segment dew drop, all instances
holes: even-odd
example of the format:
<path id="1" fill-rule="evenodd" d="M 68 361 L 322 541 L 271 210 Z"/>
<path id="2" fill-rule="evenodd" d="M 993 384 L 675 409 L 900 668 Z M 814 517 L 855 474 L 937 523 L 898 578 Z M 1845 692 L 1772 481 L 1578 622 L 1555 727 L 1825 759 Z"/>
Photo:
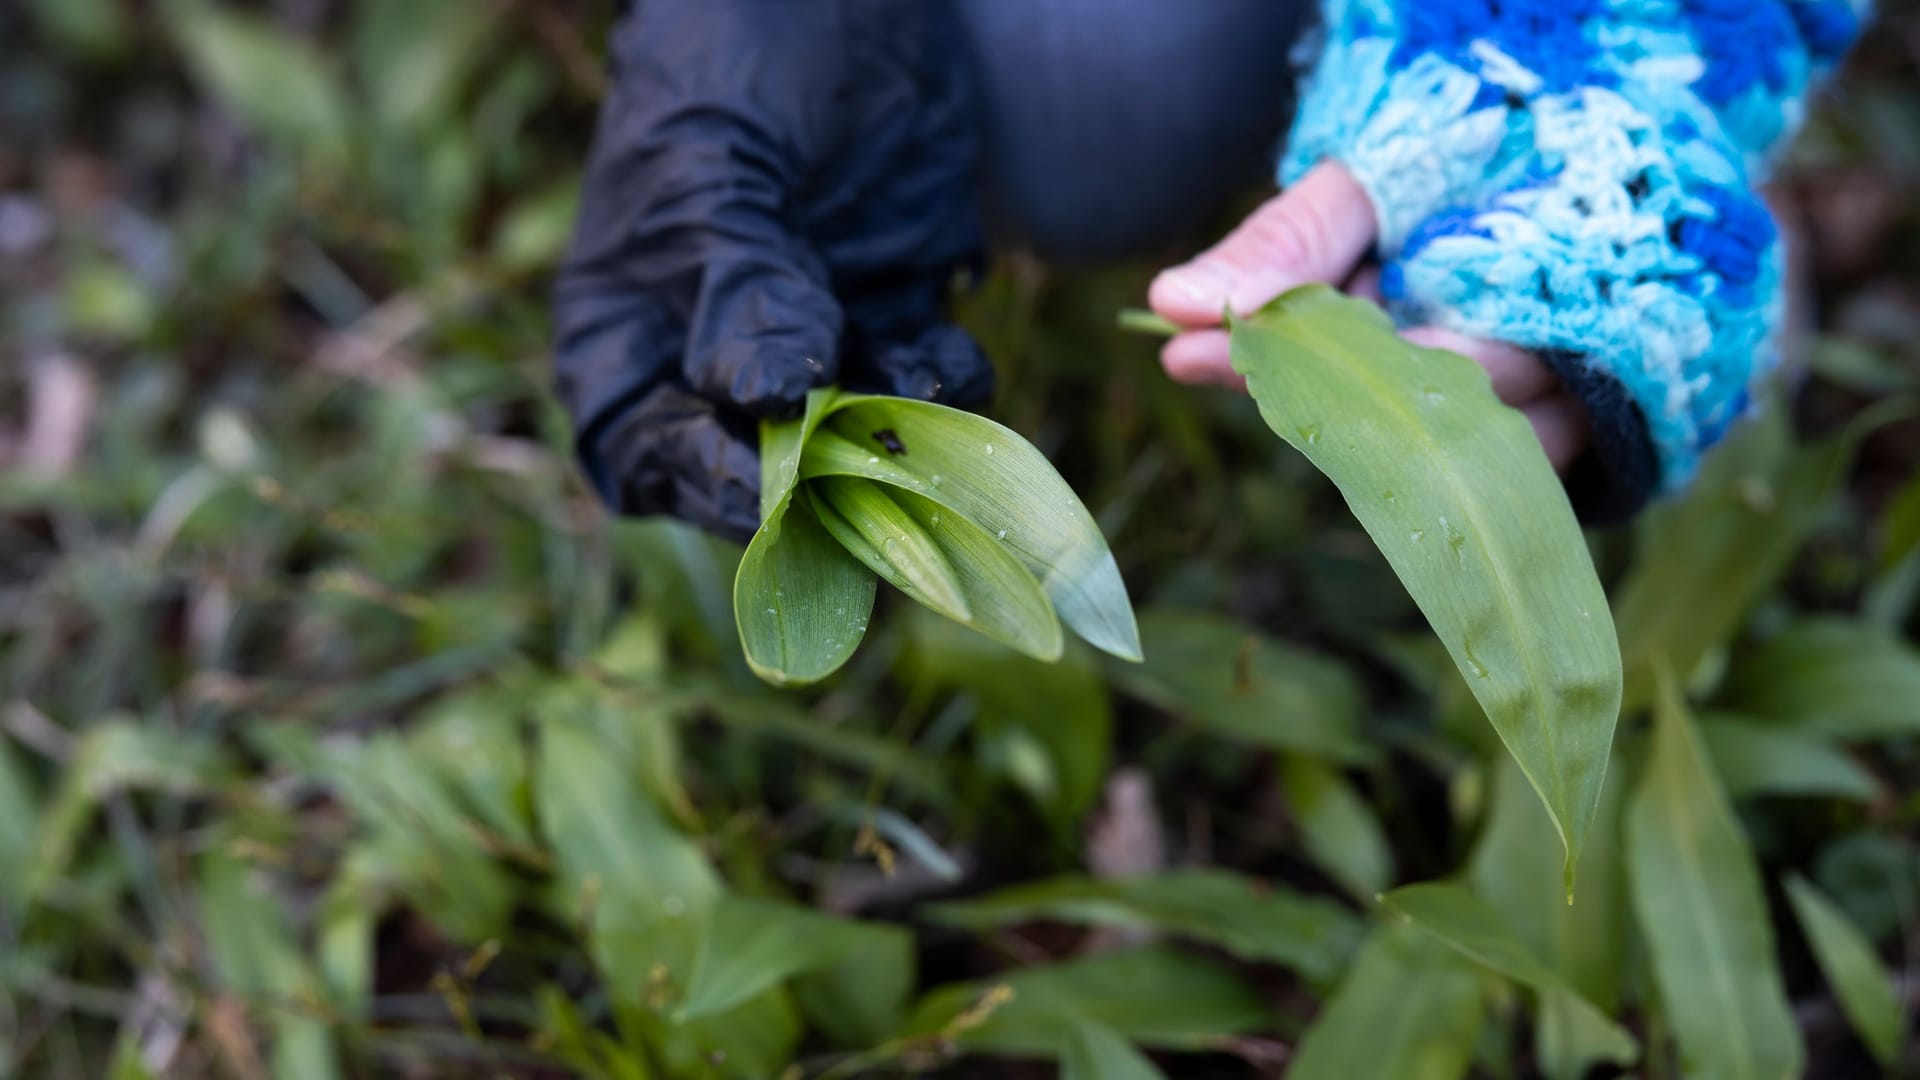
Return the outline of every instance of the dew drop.
<path id="1" fill-rule="evenodd" d="M 942 520 L 942 516 L 938 513 L 931 514 L 930 523 L 933 526 L 939 526 Z"/>
<path id="2" fill-rule="evenodd" d="M 1414 529 L 1410 533 L 1410 540 L 1414 543 L 1419 543 L 1423 541 L 1426 534 L 1425 530 Z"/>
<path id="3" fill-rule="evenodd" d="M 933 486 L 938 487 L 943 483 L 943 477 L 939 474 L 933 474 L 930 479 Z"/>
<path id="4" fill-rule="evenodd" d="M 1428 386 L 1423 389 L 1423 394 L 1428 405 L 1436 405 L 1445 401 L 1445 395 L 1436 387 L 1432 386 Z"/>
<path id="5" fill-rule="evenodd" d="M 870 456 L 868 459 L 868 464 L 876 464 L 879 462 L 879 458 L 876 456 Z"/>
<path id="6" fill-rule="evenodd" d="M 1306 425 L 1297 429 L 1302 440 L 1308 445 L 1314 445 L 1318 443 L 1321 433 L 1320 425 Z"/>
<path id="7" fill-rule="evenodd" d="M 1391 490 L 1382 490 L 1381 497 L 1385 502 L 1392 503 L 1397 502 L 1397 494 Z"/>
<path id="8" fill-rule="evenodd" d="M 993 455 L 995 451 L 993 444 L 985 444 L 985 454 L 989 456 Z"/>
<path id="9" fill-rule="evenodd" d="M 1451 524 L 1446 516 L 1442 515 L 1439 520 L 1449 546 L 1456 558 L 1464 559 L 1463 551 L 1467 536 L 1459 529 Z"/>
<path id="10" fill-rule="evenodd" d="M 777 616 L 778 613 L 776 609 L 770 607 L 765 609 L 765 613 L 770 616 Z"/>
<path id="11" fill-rule="evenodd" d="M 836 615 L 843 615 L 846 613 L 846 609 L 844 607 L 836 608 Z"/>
<path id="12" fill-rule="evenodd" d="M 1001 540 L 1005 540 L 1009 531 L 1005 529 L 1002 529 L 997 532 L 997 538 Z"/>
<path id="13" fill-rule="evenodd" d="M 1475 654 L 1471 640 L 1464 640 L 1463 645 L 1463 654 L 1468 667 L 1477 678 L 1484 679 L 1489 678 L 1488 670 Z"/>

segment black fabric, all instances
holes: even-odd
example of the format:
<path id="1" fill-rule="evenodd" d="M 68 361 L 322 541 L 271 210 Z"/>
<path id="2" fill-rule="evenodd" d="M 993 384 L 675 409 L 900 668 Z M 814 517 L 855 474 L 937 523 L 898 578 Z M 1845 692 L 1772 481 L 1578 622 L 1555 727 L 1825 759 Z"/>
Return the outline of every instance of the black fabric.
<path id="1" fill-rule="evenodd" d="M 555 289 L 557 389 L 575 421 L 582 464 L 604 499 L 623 514 L 671 514 L 739 540 L 757 527 L 757 420 L 796 412 L 809 389 L 828 384 L 971 406 L 992 395 L 993 369 L 970 338 L 942 320 L 946 290 L 956 271 L 980 259 L 982 233 L 972 187 L 978 147 L 970 81 L 947 0 L 636 0 L 614 31 L 613 88 L 602 110 L 573 244 Z"/>
<path id="2" fill-rule="evenodd" d="M 1582 522 L 1596 527 L 1625 523 L 1645 507 L 1658 489 L 1659 463 L 1644 416 L 1617 379 L 1589 362 L 1581 353 L 1547 352 L 1541 357 L 1587 410 L 1591 432 L 1590 448 L 1565 476 L 1566 489 Z"/>

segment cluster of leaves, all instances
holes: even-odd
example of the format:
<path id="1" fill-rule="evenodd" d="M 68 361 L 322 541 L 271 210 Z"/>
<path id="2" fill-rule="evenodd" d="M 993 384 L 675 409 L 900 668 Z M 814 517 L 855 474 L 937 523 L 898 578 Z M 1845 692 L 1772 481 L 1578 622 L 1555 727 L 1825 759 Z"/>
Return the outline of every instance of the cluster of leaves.
<path id="1" fill-rule="evenodd" d="M 1487 601 L 1482 575 L 1575 552 L 1494 553 L 1423 479 L 1395 505 L 1342 479 L 1354 398 L 1282 400 L 1172 389 L 1110 316 L 1144 285 L 1138 268 L 1064 278 L 1015 262 L 968 300 L 967 320 L 1004 367 L 997 417 L 1041 449 L 1084 497 L 1140 604 L 1138 666 L 1066 642 L 1047 665 L 912 604 L 880 601 L 861 650 L 817 690 L 772 691 L 742 662 L 732 597 L 741 552 L 667 524 L 610 523 L 572 474 L 567 427 L 548 399 L 540 276 L 558 253 L 591 114 L 602 3 L 294 0 L 272 5 L 33 0 L 0 10 L 0 107 L 21 138 L 0 141 L 0 321 L 0 1072 L 36 1075 L 801 1077 L 934 1076 L 1581 1076 L 1590 1062 L 1633 1062 L 1648 1075 L 1859 1075 L 1913 1067 L 1900 1006 L 1912 1000 L 1920 885 L 1920 658 L 1909 643 L 1920 580 L 1916 423 L 1870 401 L 1914 392 L 1918 249 L 1916 80 L 1893 49 L 1864 56 L 1851 107 L 1811 140 L 1798 184 L 1818 211 L 1825 183 L 1879 184 L 1884 256 L 1846 261 L 1836 223 L 1816 249 L 1830 312 L 1809 385 L 1717 453 L 1695 492 L 1592 544 L 1626 674 L 1611 766 L 1587 810 L 1527 733 L 1542 709 L 1483 627 L 1452 626 L 1425 595 L 1458 577 L 1462 604 Z M 1561 827 L 1579 815 L 1578 892 L 1566 904 Z M 1523 652 L 1568 648 L 1556 629 L 1500 639 Z"/>

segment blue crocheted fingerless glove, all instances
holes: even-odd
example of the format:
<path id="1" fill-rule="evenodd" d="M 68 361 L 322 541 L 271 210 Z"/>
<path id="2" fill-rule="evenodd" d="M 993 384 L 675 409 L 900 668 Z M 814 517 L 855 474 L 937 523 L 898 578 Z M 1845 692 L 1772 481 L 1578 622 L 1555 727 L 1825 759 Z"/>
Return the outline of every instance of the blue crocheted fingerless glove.
<path id="1" fill-rule="evenodd" d="M 1325 158 L 1343 161 L 1370 193 L 1379 221 L 1384 291 L 1398 317 L 1519 344 L 1542 353 L 1595 414 L 1596 446 L 1612 487 L 1598 516 L 1624 516 L 1653 493 L 1684 487 L 1705 451 L 1750 407 L 1750 388 L 1775 362 L 1769 342 L 1782 308 L 1782 261 L 1778 231 L 1752 187 L 1764 175 L 1770 150 L 1799 124 L 1811 82 L 1840 58 L 1859 32 L 1866 5 L 1843 0 L 1323 0 L 1323 48 L 1305 89 L 1280 175 L 1288 183 Z"/>

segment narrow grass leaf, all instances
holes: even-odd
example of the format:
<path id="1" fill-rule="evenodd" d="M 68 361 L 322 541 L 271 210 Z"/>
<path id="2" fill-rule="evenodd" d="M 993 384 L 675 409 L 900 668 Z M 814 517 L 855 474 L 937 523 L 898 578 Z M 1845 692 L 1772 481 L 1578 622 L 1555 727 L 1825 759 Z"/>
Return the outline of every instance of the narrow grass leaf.
<path id="1" fill-rule="evenodd" d="M 1605 1015 L 1523 941 L 1514 936 L 1501 914 L 1467 889 L 1457 884 L 1432 883 L 1406 887 L 1384 895 L 1381 901 L 1480 966 L 1537 991 L 1544 1000 L 1555 995 L 1555 1004 L 1581 1014 L 1572 1023 L 1601 1032 L 1603 1059 L 1621 1065 L 1631 1065 L 1640 1055 L 1637 1041 Z"/>
<path id="2" fill-rule="evenodd" d="M 975 899 L 934 905 L 923 912 L 927 918 L 946 925 L 981 930 L 1045 921 L 1082 925 L 1158 931 L 1213 945 L 1247 961 L 1280 964 L 1324 985 L 1337 977 L 1364 934 L 1360 920 L 1340 904 L 1222 870 L 1193 869 L 1107 880 L 1072 874 L 1006 889 Z"/>
<path id="3" fill-rule="evenodd" d="M 1731 672 L 1722 699 L 1728 707 L 1751 717 L 1774 720 L 1795 730 L 1842 739 L 1873 739 L 1920 733 L 1920 650 L 1881 629 L 1859 621 L 1815 617 L 1791 626 L 1742 658 Z"/>
<path id="4" fill-rule="evenodd" d="M 1566 848 L 1567 889 L 1601 791 L 1620 705 L 1621 661 L 1607 601 L 1565 493 L 1524 416 L 1497 401 L 1484 369 L 1460 356 L 1418 348 L 1401 339 L 1378 308 L 1319 286 L 1290 291 L 1256 316 L 1233 322 L 1232 357 L 1269 426 L 1329 476 L 1423 611 L 1501 737 L 1550 808 Z"/>
<path id="5" fill-rule="evenodd" d="M 1112 679 L 1129 694 L 1186 719 L 1203 730 L 1260 746 L 1297 751 L 1351 763 L 1367 762 L 1377 755 L 1359 733 L 1364 694 L 1350 670 L 1334 660 L 1285 645 L 1243 623 L 1211 613 L 1159 607 L 1142 613 L 1139 624 L 1147 658 L 1138 666 L 1113 665 Z"/>
<path id="6" fill-rule="evenodd" d="M 1165 1075 L 1127 1040 L 1107 1025 L 1082 1021 L 1071 1028 L 1061 1060 L 1061 1080 L 1165 1080 Z"/>
<path id="7" fill-rule="evenodd" d="M 829 475 L 861 476 L 902 487 L 957 512 L 1007 546 L 1038 580 L 1064 624 L 1096 647 L 1128 660 L 1140 659 L 1138 632 L 1119 569 L 1094 519 L 1044 455 L 1016 433 L 984 417 L 928 403 L 897 398 L 844 395 L 836 400 L 825 425 L 832 436 L 807 440 L 801 469 L 808 478 Z"/>
<path id="8" fill-rule="evenodd" d="M 1364 948 L 1340 986 L 1298 1043 L 1288 1080 L 1352 1080 L 1359 1077 L 1391 1077 L 1397 1080 L 1454 1080 L 1467 1074 L 1484 1019 L 1479 973 L 1438 939 L 1406 925 L 1379 927 Z"/>
<path id="9" fill-rule="evenodd" d="M 1861 1040 L 1889 1073 L 1895 1070 L 1904 1034 L 1905 1019 L 1895 986 L 1869 940 L 1835 903 L 1799 875 L 1789 875 L 1785 880 L 1786 893 L 1824 975 Z"/>
<path id="10" fill-rule="evenodd" d="M 1699 729 L 1715 771 L 1729 796 L 1735 799 L 1766 796 L 1826 797 L 1870 802 L 1882 796 L 1884 790 L 1874 776 L 1844 750 L 1814 734 L 1744 717 L 1712 716 L 1701 718 Z"/>
<path id="11" fill-rule="evenodd" d="M 169 28 L 180 46 L 193 73 L 218 100 L 261 133 L 285 140 L 295 148 L 333 161 L 347 152 L 349 110 L 343 85 L 336 69 L 309 43 L 256 16 L 234 12 L 200 0 L 181 0 L 161 6 Z"/>
<path id="12" fill-rule="evenodd" d="M 1800 1075 L 1805 1052 L 1775 957 L 1775 944 L 1756 860 L 1706 757 L 1706 750 L 1670 672 L 1656 667 L 1655 721 L 1645 772 L 1627 808 L 1627 858 L 1630 892 L 1639 927 L 1646 942 L 1661 1003 L 1677 1039 L 1686 1074 L 1737 1080 L 1782 1080 Z"/>

